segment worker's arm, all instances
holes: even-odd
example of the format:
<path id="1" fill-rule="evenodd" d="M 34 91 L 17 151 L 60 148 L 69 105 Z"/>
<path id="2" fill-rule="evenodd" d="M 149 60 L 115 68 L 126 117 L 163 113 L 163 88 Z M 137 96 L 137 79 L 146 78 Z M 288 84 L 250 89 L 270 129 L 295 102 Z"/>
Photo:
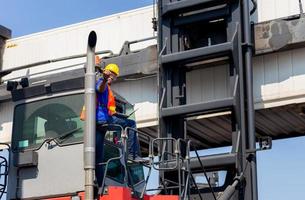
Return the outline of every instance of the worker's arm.
<path id="1" fill-rule="evenodd" d="M 98 80 L 96 90 L 101 93 L 104 92 L 107 84 L 107 81 L 104 79 L 99 79 L 99 82 Z"/>
<path id="2" fill-rule="evenodd" d="M 109 77 L 109 72 L 105 71 L 103 73 L 103 78 L 99 79 L 96 86 L 96 90 L 101 93 L 105 91 L 107 85 L 107 81 Z"/>

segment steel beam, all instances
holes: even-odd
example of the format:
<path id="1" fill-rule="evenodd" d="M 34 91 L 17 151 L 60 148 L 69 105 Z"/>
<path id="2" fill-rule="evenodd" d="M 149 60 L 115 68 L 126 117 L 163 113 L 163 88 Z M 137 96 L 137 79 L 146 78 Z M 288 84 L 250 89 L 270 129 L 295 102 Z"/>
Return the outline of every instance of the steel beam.
<path id="1" fill-rule="evenodd" d="M 207 102 L 190 104 L 185 105 L 170 107 L 166 108 L 162 108 L 160 113 L 162 117 L 167 117 L 181 115 L 185 115 L 199 113 L 208 113 L 218 111 L 230 110 L 232 108 L 233 104 L 234 103 L 233 98 L 226 98 L 224 99 Z"/>
<path id="2" fill-rule="evenodd" d="M 120 67 L 120 77 L 123 78 L 130 76 L 137 76 L 135 75 L 141 76 L 145 75 L 156 74 L 158 70 L 157 61 L 157 49 L 156 45 L 153 45 L 146 48 L 136 52 L 131 52 L 126 55 L 121 55 L 107 58 L 103 59 L 102 63 L 103 67 L 110 63 L 115 63 L 119 65 Z"/>
<path id="3" fill-rule="evenodd" d="M 233 43 L 231 42 L 227 42 L 225 43 L 219 44 L 206 47 L 203 47 L 189 50 L 181 52 L 173 53 L 169 55 L 165 55 L 161 56 L 161 62 L 164 64 L 180 62 L 180 61 L 187 62 L 194 61 L 199 59 L 201 60 L 214 58 L 227 55 L 232 51 L 233 47 Z"/>
<path id="4" fill-rule="evenodd" d="M 191 15 L 180 17 L 180 16 L 175 19 L 174 21 L 174 25 L 176 26 L 180 26 L 196 22 L 204 21 L 208 21 L 221 18 L 229 15 L 229 8 L 226 6 L 221 8 L 211 10 L 201 13 Z"/>
<path id="5" fill-rule="evenodd" d="M 304 47 L 305 43 L 305 18 L 302 16 L 292 16 L 285 19 L 277 19 L 265 22 L 259 23 L 254 25 L 255 45 L 255 55 L 258 55 L 275 52 L 292 49 L 296 48 L 300 48 Z"/>
<path id="6" fill-rule="evenodd" d="M 235 167 L 235 163 L 237 158 L 237 154 L 233 153 L 222 153 L 224 154 L 211 155 L 205 156 L 201 156 L 200 159 L 204 166 L 204 168 L 206 171 L 210 171 L 225 170 L 229 168 L 233 168 Z M 190 160 L 190 166 L 192 171 L 195 171 L 202 170 L 202 166 L 200 164 L 197 157 L 192 157 Z M 166 163 L 166 167 L 169 168 L 175 168 L 173 167 L 177 164 L 176 161 L 169 161 Z"/>
<path id="7" fill-rule="evenodd" d="M 234 153 L 224 153 L 226 154 L 221 154 L 208 156 L 204 156 L 200 157 L 200 159 L 204 166 L 205 170 L 210 171 L 215 171 L 221 169 L 225 169 L 228 167 L 230 167 L 235 166 L 236 158 L 236 154 Z M 196 157 L 192 158 L 191 157 L 190 165 L 193 171 L 194 170 L 202 168 Z"/>
<path id="8" fill-rule="evenodd" d="M 175 1 L 171 3 L 166 4 L 164 5 L 162 15 L 169 14 L 167 13 L 178 11 L 182 9 L 187 9 L 193 7 L 199 6 L 205 4 L 211 3 L 224 2 L 224 0 L 183 0 L 181 1 Z"/>
<path id="9" fill-rule="evenodd" d="M 242 19 L 243 27 L 243 42 L 245 45 L 245 49 L 244 47 L 243 51 L 245 70 L 245 78 L 246 90 L 245 94 L 246 98 L 247 128 L 246 127 L 247 133 L 247 144 L 246 148 L 252 150 L 256 149 L 255 123 L 254 103 L 253 92 L 253 66 L 252 59 L 253 55 L 252 54 L 253 50 L 251 29 L 250 24 L 250 18 L 249 1 L 247 0 L 242 1 L 243 21 Z M 250 162 L 250 166 L 251 166 L 249 170 L 242 173 L 247 173 L 248 182 L 252 184 L 246 185 L 246 199 L 253 200 L 258 200 L 257 177 L 256 154 L 255 152 L 251 154 L 253 159 Z"/>

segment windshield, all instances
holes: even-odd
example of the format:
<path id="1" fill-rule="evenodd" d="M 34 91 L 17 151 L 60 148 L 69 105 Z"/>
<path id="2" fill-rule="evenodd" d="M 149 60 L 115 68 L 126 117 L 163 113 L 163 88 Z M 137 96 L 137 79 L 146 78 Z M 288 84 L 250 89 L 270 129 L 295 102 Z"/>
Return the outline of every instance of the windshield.
<path id="1" fill-rule="evenodd" d="M 29 103 L 17 105 L 15 108 L 13 134 L 13 150 L 31 149 L 38 148 L 47 138 L 57 138 L 63 144 L 81 142 L 83 137 L 83 128 L 84 124 L 79 117 L 80 112 L 84 103 L 84 99 L 83 94 L 78 94 L 74 95 L 64 96 L 54 98 L 46 99 Z"/>

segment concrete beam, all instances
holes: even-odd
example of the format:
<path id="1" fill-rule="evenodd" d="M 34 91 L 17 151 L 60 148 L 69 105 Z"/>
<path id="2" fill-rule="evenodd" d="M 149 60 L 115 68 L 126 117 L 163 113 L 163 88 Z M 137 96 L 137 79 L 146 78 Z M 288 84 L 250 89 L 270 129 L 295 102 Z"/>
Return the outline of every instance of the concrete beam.
<path id="1" fill-rule="evenodd" d="M 278 19 L 260 23 L 254 24 L 254 38 L 255 56 L 270 53 L 292 49 L 297 48 L 305 47 L 305 17 L 299 16 L 293 16 L 288 18 L 282 19 Z M 141 76 L 149 74 L 153 74 L 158 71 L 157 58 L 157 51 L 156 45 L 154 45 L 135 53 L 131 53 L 126 55 L 122 55 L 103 60 L 105 61 L 104 65 L 111 63 L 116 63 L 120 65 L 122 70 L 121 77 L 132 76 Z"/>
<path id="2" fill-rule="evenodd" d="M 305 18 L 298 15 L 284 19 L 278 19 L 260 23 L 254 25 L 254 36 L 255 56 L 270 53 L 297 48 L 305 47 Z M 119 55 L 104 59 L 102 65 L 106 65 L 109 63 L 115 63 L 119 64 L 121 69 L 120 78 L 123 79 L 127 77 L 136 78 L 158 73 L 157 50 L 157 45 L 153 45 L 136 52 L 124 51 Z M 0 25 L 0 49 L 2 46 L 2 52 L 4 47 L 4 40 L 10 37 L 12 31 Z M 1 56 L 0 54 L 0 72 L 1 70 Z M 21 66 L 19 67 L 30 68 L 27 66 Z M 219 64 L 223 63 L 222 59 Z M 31 67 L 39 65 L 39 64 L 31 66 Z M 128 47 L 128 44 L 123 47 Z M 209 66 L 209 63 L 205 64 Z"/>
<path id="3" fill-rule="evenodd" d="M 302 16 L 297 16 L 284 19 L 278 19 L 270 21 L 259 23 L 254 25 L 255 45 L 255 55 L 259 55 L 263 54 L 270 53 L 297 48 L 304 47 L 305 43 L 305 18 Z"/>
<path id="4" fill-rule="evenodd" d="M 124 54 L 109 58 L 104 59 L 102 65 L 105 66 L 110 63 L 115 63 L 119 65 L 120 67 L 120 77 L 118 78 L 132 77 L 143 76 L 152 74 L 156 74 L 158 70 L 157 57 L 157 47 L 155 44 L 137 52 L 131 52 L 127 54 L 124 55 Z"/>

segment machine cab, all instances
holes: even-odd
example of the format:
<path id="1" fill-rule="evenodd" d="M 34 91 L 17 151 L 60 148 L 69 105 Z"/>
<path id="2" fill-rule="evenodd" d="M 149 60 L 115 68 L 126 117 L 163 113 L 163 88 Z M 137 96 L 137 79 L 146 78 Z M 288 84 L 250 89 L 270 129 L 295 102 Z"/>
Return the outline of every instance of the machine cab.
<path id="1" fill-rule="evenodd" d="M 10 171 L 8 179 L 7 199 L 30 198 L 46 198 L 76 195 L 84 190 L 83 146 L 84 123 L 80 118 L 80 114 L 84 103 L 83 82 L 83 76 L 72 80 L 57 81 L 48 85 L 42 85 L 18 89 L 11 91 L 13 100 L 15 102 L 13 124 L 11 150 L 12 150 L 10 158 L 11 162 Z M 135 185 L 138 191 L 143 187 L 144 181 L 144 176 L 143 167 L 135 163 L 128 164 L 119 159 L 123 152 L 120 140 L 122 131 L 119 130 L 112 125 L 105 125 L 106 131 L 104 147 L 104 160 L 102 164 L 106 173 L 105 186 L 112 185 L 116 186 Z M 116 98 L 117 112 L 128 115 L 133 112 L 133 106 L 120 96 L 115 94 Z M 128 174 L 133 178 L 127 182 L 124 178 Z M 59 87 L 64 85 L 67 87 Z"/>

